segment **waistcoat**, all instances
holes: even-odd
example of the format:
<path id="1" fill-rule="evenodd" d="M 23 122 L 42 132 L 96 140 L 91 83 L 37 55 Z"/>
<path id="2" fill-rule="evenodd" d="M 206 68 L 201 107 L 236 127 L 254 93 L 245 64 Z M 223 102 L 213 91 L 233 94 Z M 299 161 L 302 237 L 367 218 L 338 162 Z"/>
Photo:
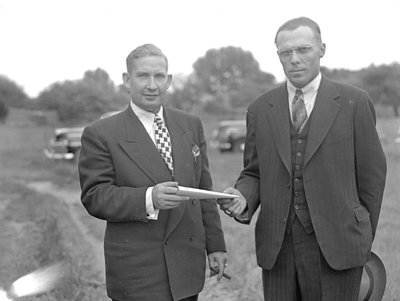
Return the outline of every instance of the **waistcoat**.
<path id="1" fill-rule="evenodd" d="M 313 228 L 307 203 L 303 180 L 303 170 L 304 158 L 310 124 L 310 119 L 309 117 L 301 132 L 297 133 L 292 123 L 290 132 L 291 144 L 292 173 L 292 184 L 291 203 L 286 231 L 289 234 L 296 215 L 308 235 L 313 232 Z"/>

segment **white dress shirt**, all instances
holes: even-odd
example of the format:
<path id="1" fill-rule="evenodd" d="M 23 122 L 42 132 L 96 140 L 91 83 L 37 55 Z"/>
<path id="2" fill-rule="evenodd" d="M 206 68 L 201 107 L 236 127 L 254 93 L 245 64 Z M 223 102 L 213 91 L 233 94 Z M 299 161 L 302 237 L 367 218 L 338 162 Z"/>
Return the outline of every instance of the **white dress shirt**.
<path id="1" fill-rule="evenodd" d="M 155 145 L 155 124 L 154 122 L 155 114 L 151 112 L 142 109 L 136 105 L 131 101 L 130 106 L 132 110 L 141 122 L 149 135 Z M 147 217 L 149 219 L 158 220 L 159 209 L 155 209 L 153 205 L 152 195 L 153 187 L 149 187 L 146 191 L 146 197 L 145 197 Z M 159 112 L 157 113 L 164 122 L 163 110 L 163 106 L 161 106 Z"/>
<path id="2" fill-rule="evenodd" d="M 303 93 L 304 101 L 306 109 L 307 115 L 307 121 L 315 105 L 315 102 L 319 86 L 322 78 L 321 73 L 319 73 L 316 78 L 311 81 L 311 82 L 301 89 Z M 288 79 L 287 84 L 288 96 L 290 115 L 293 123 L 292 108 L 292 101 L 295 95 L 296 88 Z"/>

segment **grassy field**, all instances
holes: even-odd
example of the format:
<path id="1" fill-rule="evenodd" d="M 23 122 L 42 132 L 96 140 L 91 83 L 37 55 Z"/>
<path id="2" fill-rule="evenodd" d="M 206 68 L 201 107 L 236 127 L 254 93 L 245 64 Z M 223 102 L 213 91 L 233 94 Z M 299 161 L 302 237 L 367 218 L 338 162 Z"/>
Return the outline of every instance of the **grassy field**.
<path id="1" fill-rule="evenodd" d="M 373 246 L 373 250 L 380 256 L 386 267 L 388 279 L 385 294 L 383 300 L 400 300 L 400 289 L 399 285 L 400 281 L 400 207 L 400 144 L 393 143 L 393 140 L 396 135 L 397 131 L 400 127 L 400 119 L 382 119 L 378 121 L 378 127 L 382 133 L 385 133 L 387 137 L 387 143 L 383 144 L 385 153 L 387 158 L 388 168 L 388 173 L 387 177 L 383 203 L 376 236 Z"/>
<path id="2" fill-rule="evenodd" d="M 40 193 L 29 188 L 31 183 L 48 181 L 73 195 L 78 194 L 77 173 L 75 163 L 48 161 L 41 152 L 52 132 L 52 128 L 48 126 L 35 126 L 28 124 L 9 123 L 0 127 L 0 229 L 0 254 L 2 255 L 0 263 L 0 287 L 6 288 L 15 279 L 47 263 L 62 260 L 67 261 L 69 272 L 63 285 L 53 292 L 37 297 L 27 298 L 23 300 L 105 300 L 105 289 L 91 255 L 91 246 L 80 239 L 79 230 L 71 214 L 71 208 L 53 196 Z M 388 175 L 384 201 L 373 250 L 383 259 L 387 270 L 388 278 L 384 300 L 400 300 L 400 230 L 400 205 L 399 201 L 400 191 L 399 179 L 400 171 L 400 144 L 394 144 L 393 140 L 400 125 L 400 120 L 387 118 L 379 120 L 378 126 L 380 132 L 385 134 L 387 141 L 384 146 L 388 161 Z M 231 281 L 224 279 L 217 283 L 215 278 L 207 278 L 204 290 L 200 296 L 200 301 L 213 300 L 217 301 L 262 300 L 261 273 L 257 266 L 254 251 L 254 222 L 249 226 L 244 226 L 221 214 L 229 255 L 229 264 L 227 272 L 233 276 Z M 242 154 L 220 154 L 217 150 L 209 149 L 210 166 L 213 177 L 215 190 L 221 191 L 234 184 L 242 166 Z M 82 212 L 81 218 L 94 236 L 101 240 L 102 224 L 97 224 Z M 207 139 L 216 124 L 217 119 L 205 116 L 204 121 Z M 76 205 L 76 210 L 83 209 Z"/>

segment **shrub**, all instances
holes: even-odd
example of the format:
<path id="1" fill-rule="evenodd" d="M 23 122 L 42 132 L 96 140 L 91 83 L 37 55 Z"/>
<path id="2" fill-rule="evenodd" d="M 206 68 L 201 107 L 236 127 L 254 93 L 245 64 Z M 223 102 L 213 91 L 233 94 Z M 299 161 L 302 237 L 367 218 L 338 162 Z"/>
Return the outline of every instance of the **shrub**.
<path id="1" fill-rule="evenodd" d="M 5 123 L 5 121 L 9 113 L 9 110 L 7 105 L 1 100 L 0 101 L 0 123 Z"/>

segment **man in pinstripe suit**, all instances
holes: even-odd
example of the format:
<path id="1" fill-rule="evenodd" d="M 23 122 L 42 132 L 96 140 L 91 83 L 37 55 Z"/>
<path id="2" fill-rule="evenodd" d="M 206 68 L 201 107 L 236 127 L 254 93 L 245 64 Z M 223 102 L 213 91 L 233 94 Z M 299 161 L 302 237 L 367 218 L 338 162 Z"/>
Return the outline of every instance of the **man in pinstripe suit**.
<path id="1" fill-rule="evenodd" d="M 262 270 L 265 300 L 357 300 L 359 292 L 363 266 L 368 260 L 379 217 L 386 175 L 386 161 L 375 126 L 375 112 L 371 100 L 365 91 L 351 86 L 329 80 L 320 73 L 320 59 L 324 56 L 326 47 L 322 40 L 319 26 L 309 18 L 301 17 L 287 21 L 278 29 L 275 39 L 278 55 L 287 79 L 285 83 L 259 96 L 249 105 L 247 115 L 247 132 L 244 155 L 244 167 L 234 188 L 229 188 L 225 191 L 241 196 L 233 200 L 219 200 L 220 208 L 240 222 L 249 223 L 256 210 L 260 208 L 255 230 L 257 261 Z"/>

